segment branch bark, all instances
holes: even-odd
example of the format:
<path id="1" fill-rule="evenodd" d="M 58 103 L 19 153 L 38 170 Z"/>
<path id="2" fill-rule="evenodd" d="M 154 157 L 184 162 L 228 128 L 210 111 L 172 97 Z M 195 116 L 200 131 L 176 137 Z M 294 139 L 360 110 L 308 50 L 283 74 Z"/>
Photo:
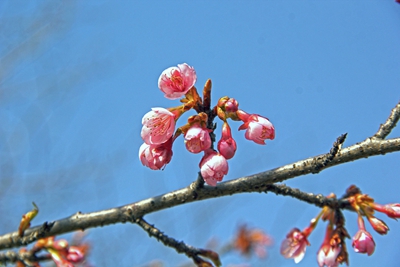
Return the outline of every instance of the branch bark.
<path id="1" fill-rule="evenodd" d="M 400 115 L 400 102 L 393 110 L 387 121 L 383 124 L 375 135 L 359 143 L 340 149 L 334 153 L 333 158 L 331 152 L 302 160 L 260 173 L 247 176 L 218 184 L 216 187 L 204 186 L 199 186 L 198 179 L 187 187 L 161 195 L 123 206 L 101 211 L 93 212 L 84 214 L 80 212 L 66 218 L 52 222 L 46 222 L 42 225 L 30 228 L 25 231 L 25 235 L 20 238 L 17 231 L 0 236 L 0 249 L 5 249 L 15 247 L 24 246 L 35 241 L 40 238 L 59 235 L 65 233 L 118 223 L 133 222 L 147 214 L 187 203 L 236 194 L 244 193 L 274 191 L 270 185 L 296 177 L 312 173 L 331 167 L 364 158 L 400 151 L 400 138 L 384 139 L 394 127 L 399 119 Z M 322 164 L 323 168 L 319 168 Z"/>

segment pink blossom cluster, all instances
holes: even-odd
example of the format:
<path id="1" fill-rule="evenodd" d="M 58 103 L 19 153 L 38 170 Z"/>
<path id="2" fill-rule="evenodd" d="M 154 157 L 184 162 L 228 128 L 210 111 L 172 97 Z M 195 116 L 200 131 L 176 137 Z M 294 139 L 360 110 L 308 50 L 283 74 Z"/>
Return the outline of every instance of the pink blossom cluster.
<path id="1" fill-rule="evenodd" d="M 317 254 L 317 261 L 319 266 L 336 267 L 343 263 L 348 264 L 348 255 L 345 243 L 345 238 L 351 238 L 344 226 L 344 221 L 343 216 L 339 210 L 333 210 L 329 207 L 325 206 L 319 215 L 315 218 L 311 220 L 310 226 L 301 231 L 297 228 L 292 229 L 286 237 L 281 246 L 281 253 L 284 257 L 293 259 L 297 263 L 303 259 L 306 251 L 306 247 L 310 245 L 307 238 L 315 228 L 320 218 L 328 223 L 325 238 Z M 352 185 L 347 191 L 346 199 L 359 216 L 357 221 L 359 229 L 352 239 L 352 246 L 355 252 L 372 255 L 375 250 L 375 242 L 371 234 L 366 230 L 364 222 L 363 215 L 367 218 L 373 229 L 379 234 L 384 235 L 388 233 L 389 229 L 385 222 L 377 218 L 373 215 L 375 211 L 385 213 L 388 217 L 396 219 L 400 217 L 400 204 L 393 204 L 381 205 L 374 202 L 374 200 L 367 195 L 361 194 L 359 189 Z M 329 197 L 335 197 L 333 194 Z"/>
<path id="2" fill-rule="evenodd" d="M 76 263 L 84 263 L 87 252 L 89 248 L 89 244 L 85 243 L 74 245 L 69 245 L 68 241 L 64 239 L 55 240 L 54 236 L 37 240 L 32 250 L 32 251 L 36 253 L 42 250 L 46 250 L 57 267 L 74 267 Z M 40 267 L 39 263 L 35 263 L 34 267 Z"/>
<path id="3" fill-rule="evenodd" d="M 144 142 L 139 149 L 139 158 L 143 165 L 153 170 L 161 170 L 170 162 L 173 154 L 172 149 L 173 143 L 179 135 L 183 134 L 186 149 L 191 153 L 204 153 L 199 165 L 201 174 L 207 185 L 216 186 L 228 172 L 229 167 L 227 160 L 234 156 L 237 148 L 236 142 L 232 136 L 228 119 L 244 122 L 238 130 L 246 130 L 245 138 L 263 146 L 266 139 L 275 139 L 275 129 L 271 122 L 265 117 L 255 114 L 249 114 L 242 110 L 238 109 L 239 104 L 234 98 L 222 97 L 214 108 L 210 108 L 211 90 L 211 80 L 207 81 L 203 91 L 203 98 L 200 97 L 195 86 L 197 78 L 194 68 L 185 63 L 176 66 L 168 68 L 162 72 L 158 80 L 159 89 L 163 92 L 165 97 L 169 99 L 177 99 L 181 97 L 181 106 L 169 108 L 154 108 L 143 117 L 141 135 Z M 217 151 L 213 147 L 214 130 L 212 120 L 217 117 L 223 121 L 221 137 L 217 144 Z M 176 122 L 182 114 L 193 108 L 198 114 L 189 118 L 187 124 L 176 129 Z"/>

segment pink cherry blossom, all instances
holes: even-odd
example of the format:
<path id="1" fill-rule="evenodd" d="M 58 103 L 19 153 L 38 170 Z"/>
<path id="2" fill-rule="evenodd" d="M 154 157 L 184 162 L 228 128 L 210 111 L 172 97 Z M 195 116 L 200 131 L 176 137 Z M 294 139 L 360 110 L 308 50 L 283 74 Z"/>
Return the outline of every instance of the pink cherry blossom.
<path id="1" fill-rule="evenodd" d="M 224 175 L 228 174 L 228 164 L 226 160 L 223 156 L 212 149 L 205 150 L 205 154 L 199 164 L 201 174 L 204 180 L 207 184 L 212 186 L 216 186 L 217 182 L 222 180 Z"/>
<path id="2" fill-rule="evenodd" d="M 145 143 L 140 146 L 139 153 L 139 158 L 144 166 L 146 166 L 153 170 L 159 170 L 165 167 L 165 165 L 169 163 L 171 159 L 173 154 L 172 149 L 172 137 L 167 142 L 159 145 L 149 145 Z"/>
<path id="3" fill-rule="evenodd" d="M 205 129 L 201 127 L 197 124 L 196 124 L 192 126 L 191 126 L 184 136 L 185 142 L 184 140 L 187 150 L 192 153 L 200 153 L 200 152 L 210 148 L 211 146 L 211 139 L 209 134 L 210 130 L 209 129 Z"/>
<path id="4" fill-rule="evenodd" d="M 375 249 L 375 243 L 370 233 L 366 231 L 364 223 L 364 221 L 361 215 L 358 216 L 358 221 L 359 231 L 357 232 L 353 238 L 353 240 L 352 245 L 356 253 L 367 253 L 369 257 L 371 255 L 372 255 Z"/>
<path id="5" fill-rule="evenodd" d="M 179 66 L 175 67 L 171 67 L 163 71 L 158 80 L 158 85 L 161 91 L 164 92 L 166 98 L 171 99 L 175 99 L 179 98 L 187 93 L 194 85 L 197 79 L 196 74 L 194 68 L 185 63 L 177 65 Z"/>
<path id="6" fill-rule="evenodd" d="M 225 157 L 225 159 L 231 159 L 235 154 L 237 148 L 235 140 L 232 137 L 231 130 L 229 126 L 225 121 L 222 128 L 222 136 L 217 145 L 219 151 L 221 155 Z"/>
<path id="7" fill-rule="evenodd" d="M 368 232 L 364 229 L 359 229 L 359 230 L 353 238 L 353 240 L 352 245 L 356 253 L 367 253 L 369 257 L 371 255 L 372 255 L 375 249 L 375 243 L 370 233 Z"/>
<path id="8" fill-rule="evenodd" d="M 323 244 L 317 254 L 317 260 L 319 267 L 327 266 L 328 267 L 335 267 L 339 266 L 339 262 L 336 261 L 337 258 L 341 250 L 341 246 L 331 246 L 328 244 Z"/>
<path id="9" fill-rule="evenodd" d="M 173 135 L 175 128 L 175 117 L 173 113 L 168 110 L 164 108 L 152 108 L 152 111 L 146 113 L 142 119 L 143 126 L 141 132 L 141 136 L 145 143 L 151 145 L 155 145 L 165 143 Z"/>
<path id="10" fill-rule="evenodd" d="M 271 139 L 272 141 L 275 137 L 275 131 L 274 127 L 270 121 L 266 118 L 256 114 L 251 115 L 239 109 L 237 112 L 238 117 L 245 123 L 239 127 L 239 130 L 243 130 L 246 129 L 245 138 L 253 141 L 258 144 L 264 145 L 266 139 Z"/>
<path id="11" fill-rule="evenodd" d="M 307 241 L 307 236 L 297 228 L 295 228 L 290 231 L 281 245 L 280 252 L 285 258 L 290 258 L 294 259 L 295 263 L 299 263 L 303 258 L 305 254 L 306 250 L 306 248 L 309 244 L 308 239 Z"/>

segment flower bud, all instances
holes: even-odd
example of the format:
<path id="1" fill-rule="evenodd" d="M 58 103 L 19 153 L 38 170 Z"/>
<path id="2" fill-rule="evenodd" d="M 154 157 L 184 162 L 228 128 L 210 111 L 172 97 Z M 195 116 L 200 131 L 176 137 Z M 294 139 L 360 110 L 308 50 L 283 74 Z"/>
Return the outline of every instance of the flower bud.
<path id="1" fill-rule="evenodd" d="M 227 174 L 229 169 L 228 164 L 226 160 L 222 155 L 211 149 L 205 150 L 205 154 L 199 164 L 201 174 L 204 180 L 208 185 L 215 186 L 218 181 L 222 181 L 223 176 Z"/>
<path id="2" fill-rule="evenodd" d="M 386 235 L 389 230 L 389 227 L 387 226 L 385 222 L 373 216 L 369 216 L 368 219 L 371 225 L 375 231 L 382 235 Z"/>

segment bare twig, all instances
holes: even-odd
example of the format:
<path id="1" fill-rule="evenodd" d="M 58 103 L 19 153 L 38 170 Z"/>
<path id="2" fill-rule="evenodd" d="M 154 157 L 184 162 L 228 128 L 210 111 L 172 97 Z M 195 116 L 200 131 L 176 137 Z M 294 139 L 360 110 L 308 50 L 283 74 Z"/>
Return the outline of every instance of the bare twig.
<path id="1" fill-rule="evenodd" d="M 284 184 L 273 184 L 267 186 L 266 192 L 272 192 L 279 195 L 290 196 L 305 202 L 316 205 L 316 206 L 321 207 L 328 206 L 333 209 L 344 209 L 353 210 L 348 201 L 340 199 L 326 197 L 321 194 L 314 194 L 301 191 L 298 189 L 289 187 Z"/>
<path id="2" fill-rule="evenodd" d="M 189 257 L 190 258 L 196 263 L 204 261 L 197 255 L 201 254 L 202 250 L 188 245 L 186 244 L 182 241 L 177 241 L 177 240 L 166 235 L 158 229 L 153 225 L 148 224 L 143 218 L 137 218 L 134 222 L 137 224 L 149 234 L 149 236 L 154 237 L 159 241 L 163 243 L 166 246 L 174 248 L 178 253 L 182 253 Z"/>
<path id="3" fill-rule="evenodd" d="M 346 138 L 347 134 L 348 133 L 345 133 L 338 137 L 336 141 L 334 142 L 333 146 L 330 151 L 325 157 L 325 158 L 322 163 L 317 163 L 317 164 L 314 171 L 311 173 L 317 173 L 319 172 L 328 165 L 328 163 L 332 161 L 333 159 L 337 154 L 340 150 Z"/>
<path id="4" fill-rule="evenodd" d="M 390 115 L 385 123 L 380 125 L 380 127 L 376 134 L 373 136 L 380 139 L 384 139 L 389 135 L 392 130 L 396 125 L 400 118 L 400 101 L 392 110 Z"/>

